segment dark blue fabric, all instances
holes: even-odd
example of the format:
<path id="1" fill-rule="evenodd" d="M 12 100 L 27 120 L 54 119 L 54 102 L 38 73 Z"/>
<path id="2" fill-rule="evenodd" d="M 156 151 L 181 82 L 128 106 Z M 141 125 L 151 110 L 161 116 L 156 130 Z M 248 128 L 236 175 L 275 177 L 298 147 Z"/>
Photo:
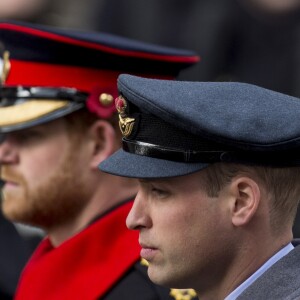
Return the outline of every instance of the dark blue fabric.
<path id="1" fill-rule="evenodd" d="M 232 82 L 188 82 L 147 79 L 129 75 L 120 75 L 118 82 L 118 87 L 120 91 L 128 100 L 142 109 L 151 113 L 174 125 L 196 134 L 206 136 L 214 140 L 222 141 L 229 144 L 244 144 L 247 148 L 251 146 L 264 147 L 274 147 L 278 145 L 285 147 L 289 145 L 300 145 L 300 99 L 249 84 Z"/>
<path id="2" fill-rule="evenodd" d="M 174 177 L 194 173 L 203 169 L 208 166 L 208 164 L 200 163 L 186 163 L 174 162 L 169 160 L 165 160 L 132 154 L 126 152 L 121 149 L 100 164 L 100 169 L 105 172 L 115 175 L 119 176 L 135 178 L 157 178 Z"/>

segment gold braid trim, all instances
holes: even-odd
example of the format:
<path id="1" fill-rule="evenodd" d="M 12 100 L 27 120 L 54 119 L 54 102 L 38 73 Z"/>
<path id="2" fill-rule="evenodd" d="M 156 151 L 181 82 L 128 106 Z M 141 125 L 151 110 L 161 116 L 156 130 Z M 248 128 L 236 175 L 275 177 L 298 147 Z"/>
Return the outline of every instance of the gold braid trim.
<path id="1" fill-rule="evenodd" d="M 31 100 L 15 105 L 4 107 L 0 107 L 0 126 L 4 126 L 13 125 L 34 120 L 39 118 L 52 112 L 58 110 L 67 106 L 69 102 L 65 101 L 42 100 L 36 99 L 38 100 Z"/>

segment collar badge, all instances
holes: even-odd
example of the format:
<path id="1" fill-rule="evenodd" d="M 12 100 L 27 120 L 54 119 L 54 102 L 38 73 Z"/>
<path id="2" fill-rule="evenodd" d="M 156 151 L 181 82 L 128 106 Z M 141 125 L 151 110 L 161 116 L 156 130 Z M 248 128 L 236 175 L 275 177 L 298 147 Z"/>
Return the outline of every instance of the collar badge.
<path id="1" fill-rule="evenodd" d="M 128 105 L 126 100 L 121 96 L 120 96 L 116 98 L 115 103 L 116 108 L 119 114 L 119 126 L 123 137 L 127 137 L 131 134 L 135 121 L 135 119 L 134 118 L 130 118 L 127 116 L 128 110 L 127 112 L 127 107 Z"/>
<path id="2" fill-rule="evenodd" d="M 170 294 L 175 300 L 188 300 L 197 299 L 197 295 L 195 291 L 196 290 L 190 289 L 171 289 Z"/>

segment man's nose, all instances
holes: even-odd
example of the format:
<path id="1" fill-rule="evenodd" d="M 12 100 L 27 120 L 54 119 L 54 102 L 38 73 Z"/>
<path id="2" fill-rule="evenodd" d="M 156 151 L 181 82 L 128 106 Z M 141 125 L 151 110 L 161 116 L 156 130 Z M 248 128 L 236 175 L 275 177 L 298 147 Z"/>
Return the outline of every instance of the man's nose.
<path id="1" fill-rule="evenodd" d="M 0 164 L 7 164 L 14 163 L 18 161 L 17 149 L 15 144 L 13 140 L 10 136 L 5 134 L 1 134 L 0 137 Z"/>
<path id="2" fill-rule="evenodd" d="M 127 227 L 132 230 L 139 230 L 143 228 L 150 228 L 152 225 L 151 218 L 149 214 L 149 212 L 146 201 L 142 192 L 139 190 L 136 197 L 134 201 L 134 203 L 127 217 L 126 222 Z"/>

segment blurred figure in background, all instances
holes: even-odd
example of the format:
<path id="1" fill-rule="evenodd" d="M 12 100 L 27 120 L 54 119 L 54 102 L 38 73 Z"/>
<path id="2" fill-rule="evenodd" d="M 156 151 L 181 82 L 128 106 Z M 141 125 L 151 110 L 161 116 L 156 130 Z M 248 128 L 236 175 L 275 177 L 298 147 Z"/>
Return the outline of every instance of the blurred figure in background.
<path id="1" fill-rule="evenodd" d="M 52 25 L 62 27 L 86 29 L 92 29 L 93 27 L 90 18 L 90 14 L 94 7 L 100 10 L 101 8 L 101 0 L 88 0 L 84 1 L 78 0 L 0 0 L 0 19 L 5 19 L 18 20 L 41 24 Z"/>
<path id="2" fill-rule="evenodd" d="M 12 19 L 27 20 L 31 19 L 32 20 L 36 18 L 39 15 L 43 14 L 47 9 L 47 4 L 48 0 L 0 0 L 0 18 L 3 19 Z"/>
<path id="3" fill-rule="evenodd" d="M 300 4 L 300 0 L 288 0 L 284 1 L 278 0 L 238 0 L 241 4 L 246 5 L 248 9 L 253 10 L 257 13 L 262 12 L 260 13 L 267 14 L 266 17 L 271 16 L 269 15 L 285 14 L 289 14 L 291 11 L 299 9 Z"/>
<path id="4" fill-rule="evenodd" d="M 23 272 L 17 289 L 16 300 L 101 299 L 109 300 L 120 299 L 174 299 L 170 290 L 154 286 L 148 279 L 145 266 L 140 264 L 140 248 L 136 234 L 126 229 L 125 220 L 137 188 L 136 181 L 100 173 L 97 165 L 120 147 L 120 138 L 118 118 L 115 112 L 114 99 L 117 95 L 116 78 L 122 71 L 146 76 L 173 79 L 181 69 L 198 62 L 198 58 L 193 52 L 156 46 L 99 33 L 70 30 L 19 23 L 0 23 L 0 40 L 4 46 L 0 114 L 0 130 L 4 135 L 0 148 L 1 177 L 4 181 L 2 206 L 5 216 L 11 220 L 42 228 L 48 235 L 37 248 Z M 132 125 L 128 118 L 123 126 L 129 131 Z"/>
<path id="5" fill-rule="evenodd" d="M 21 272 L 25 265 L 29 257 L 39 241 L 38 235 L 35 237 L 31 236 L 31 235 L 26 238 L 18 232 L 14 225 L 10 222 L 0 213 L 0 240 L 1 244 L 0 251 L 0 300 L 9 300 L 13 299 L 15 291 Z"/>

